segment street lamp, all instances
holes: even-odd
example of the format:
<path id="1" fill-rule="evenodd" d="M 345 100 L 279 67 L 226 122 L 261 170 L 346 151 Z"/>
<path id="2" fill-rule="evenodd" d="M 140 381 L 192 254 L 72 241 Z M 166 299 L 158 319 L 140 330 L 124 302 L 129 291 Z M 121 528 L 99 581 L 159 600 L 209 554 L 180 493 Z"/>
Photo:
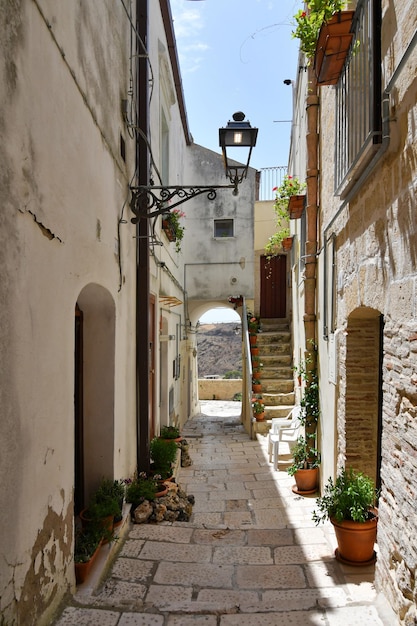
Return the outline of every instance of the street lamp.
<path id="1" fill-rule="evenodd" d="M 245 120 L 245 113 L 240 112 L 233 114 L 233 121 L 229 121 L 226 127 L 219 129 L 219 144 L 222 150 L 225 173 L 231 184 L 225 185 L 207 185 L 201 186 L 197 185 L 183 186 L 131 186 L 132 197 L 130 207 L 135 216 L 130 221 L 135 224 L 139 221 L 141 217 L 152 218 L 170 211 L 174 208 L 199 195 L 207 194 L 207 200 L 215 200 L 218 189 L 231 188 L 236 196 L 238 192 L 238 186 L 247 175 L 252 149 L 256 144 L 258 129 L 252 128 L 249 122 Z M 231 163 L 230 157 L 227 153 L 227 148 L 247 148 L 247 157 L 245 165 Z"/>

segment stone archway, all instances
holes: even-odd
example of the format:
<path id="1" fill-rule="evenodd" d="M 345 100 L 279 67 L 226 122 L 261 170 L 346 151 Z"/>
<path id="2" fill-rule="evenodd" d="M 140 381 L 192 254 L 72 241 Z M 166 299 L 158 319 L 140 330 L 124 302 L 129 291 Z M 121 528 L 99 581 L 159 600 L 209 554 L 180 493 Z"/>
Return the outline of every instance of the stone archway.
<path id="1" fill-rule="evenodd" d="M 379 311 L 367 307 L 363 307 L 352 312 L 348 319 L 346 350 L 346 386 L 345 409 L 345 467 L 352 467 L 365 473 L 373 479 L 378 488 L 380 481 L 381 433 L 382 425 L 382 356 L 383 344 L 382 336 L 383 318 Z"/>
<path id="2" fill-rule="evenodd" d="M 114 474 L 114 413 L 115 391 L 114 387 L 115 369 L 115 304 L 112 296 L 105 288 L 96 284 L 89 284 L 81 291 L 77 300 L 77 310 L 82 314 L 81 349 L 81 360 L 75 349 L 75 381 L 79 380 L 82 388 L 79 406 L 75 405 L 75 448 L 80 441 L 82 458 L 76 459 L 75 474 L 75 485 L 83 483 L 84 492 L 83 496 L 84 504 L 87 504 L 91 494 L 103 477 L 112 478 Z M 82 414 L 81 419 L 77 412 L 81 410 Z"/>

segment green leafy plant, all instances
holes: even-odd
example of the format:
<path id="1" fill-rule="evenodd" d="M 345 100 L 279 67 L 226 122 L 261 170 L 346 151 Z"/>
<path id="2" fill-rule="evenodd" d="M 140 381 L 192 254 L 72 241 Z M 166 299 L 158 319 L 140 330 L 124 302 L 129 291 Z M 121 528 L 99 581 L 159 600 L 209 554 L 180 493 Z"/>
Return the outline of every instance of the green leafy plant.
<path id="1" fill-rule="evenodd" d="M 77 532 L 75 536 L 75 542 L 74 561 L 77 563 L 85 563 L 90 560 L 100 544 L 102 540 L 102 534 L 101 530 L 94 526 L 88 526 L 90 527 Z"/>
<path id="2" fill-rule="evenodd" d="M 306 57 L 310 59 L 314 57 L 318 37 L 321 26 L 324 22 L 330 19 L 332 15 L 345 8 L 346 2 L 342 0 L 311 0 L 307 2 L 307 11 L 301 9 L 294 15 L 295 23 L 295 29 L 292 33 L 292 37 L 300 39 L 300 50 L 305 53 Z"/>
<path id="3" fill-rule="evenodd" d="M 133 504 L 133 509 L 145 500 L 154 500 L 158 489 L 158 482 L 156 478 L 149 477 L 143 472 L 132 480 L 130 479 L 126 479 L 126 501 Z"/>
<path id="4" fill-rule="evenodd" d="M 166 440 L 154 437 L 150 443 L 150 452 L 153 463 L 154 470 L 165 477 L 170 476 L 172 472 L 172 465 L 176 458 L 178 447 L 175 441 L 171 440 Z"/>
<path id="5" fill-rule="evenodd" d="M 162 439 L 175 439 L 180 437 L 180 432 L 178 427 L 171 425 L 165 425 L 161 427 L 161 431 L 160 435 Z"/>
<path id="6" fill-rule="evenodd" d="M 303 361 L 297 366 L 294 369 L 297 374 L 304 382 L 303 393 L 300 401 L 301 411 L 301 415 L 300 420 L 302 425 L 308 427 L 315 429 L 317 425 L 320 413 L 319 402 L 319 388 L 317 368 L 312 365 L 312 357 L 308 356 L 305 361 Z"/>
<path id="7" fill-rule="evenodd" d="M 263 402 L 259 399 L 256 400 L 252 402 L 253 413 L 257 415 L 261 414 L 265 411 L 265 407 Z"/>
<path id="8" fill-rule="evenodd" d="M 175 208 L 163 215 L 163 219 L 167 222 L 175 237 L 175 248 L 178 254 L 181 250 L 181 242 L 184 236 L 185 227 L 181 224 L 180 220 L 185 217 L 185 213 L 179 209 Z"/>
<path id="9" fill-rule="evenodd" d="M 254 316 L 250 316 L 249 318 L 248 316 L 248 325 L 249 333 L 252 334 L 257 334 L 259 330 L 260 325 L 260 321 L 258 317 Z"/>
<path id="10" fill-rule="evenodd" d="M 289 215 L 288 207 L 290 198 L 295 195 L 299 195 L 306 187 L 305 183 L 301 183 L 297 177 L 293 177 L 289 175 L 285 175 L 281 184 L 273 189 L 275 192 L 274 210 L 276 215 L 276 232 L 270 237 L 265 247 L 265 251 L 267 258 L 271 258 L 281 252 L 282 248 L 282 240 L 290 236 L 290 229 L 288 225 Z"/>
<path id="11" fill-rule="evenodd" d="M 288 474 L 292 476 L 299 470 L 306 469 L 314 469 L 320 466 L 321 460 L 320 452 L 314 447 L 315 439 L 315 435 L 306 435 L 306 438 L 299 436 L 295 445 L 292 449 L 293 463 L 287 470 Z"/>
<path id="12" fill-rule="evenodd" d="M 88 510 L 88 515 L 95 519 L 98 519 L 112 515 L 116 518 L 121 518 L 122 515 L 123 501 L 125 493 L 125 487 L 123 482 L 121 481 L 109 479 L 102 479 L 101 483 L 93 495 Z"/>
<path id="13" fill-rule="evenodd" d="M 374 506 L 377 494 L 372 479 L 360 472 L 350 468 L 348 470 L 342 469 L 335 481 L 330 477 L 325 487 L 323 496 L 319 497 L 316 502 L 318 509 L 314 511 L 312 518 L 315 523 L 318 524 L 332 518 L 339 522 L 346 520 L 361 522 L 367 521 L 372 515 L 370 509 Z"/>

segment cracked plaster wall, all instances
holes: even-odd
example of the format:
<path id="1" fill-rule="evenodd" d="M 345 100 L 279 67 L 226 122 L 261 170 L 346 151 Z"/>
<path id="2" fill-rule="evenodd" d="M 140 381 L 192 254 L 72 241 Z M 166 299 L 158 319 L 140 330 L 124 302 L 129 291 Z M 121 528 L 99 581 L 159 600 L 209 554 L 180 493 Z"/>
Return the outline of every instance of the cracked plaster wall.
<path id="1" fill-rule="evenodd" d="M 98 6 L 94 3 L 58 3 L 48 0 L 1 0 L 0 5 L 0 189 L 0 259 L 2 270 L 0 285 L 0 388 L 1 408 L 0 431 L 0 523 L 2 530 L 0 550 L 0 613 L 7 624 L 44 624 L 65 594 L 74 588 L 73 551 L 74 417 L 74 310 L 78 295 L 90 282 L 105 286 L 117 303 L 117 333 L 119 340 L 115 385 L 119 392 L 114 409 L 120 423 L 115 448 L 114 473 L 119 476 L 129 475 L 134 463 L 134 439 L 128 434 L 134 427 L 134 394 L 132 338 L 134 326 L 130 304 L 134 291 L 134 264 L 133 227 L 124 224 L 118 244 L 122 251 L 121 277 L 114 245 L 118 235 L 117 224 L 134 163 L 134 145 L 126 136 L 127 165 L 119 155 L 120 134 L 125 131 L 119 101 L 127 92 L 129 28 L 121 4 L 105 0 Z M 113 45 L 104 46 L 105 32 Z"/>

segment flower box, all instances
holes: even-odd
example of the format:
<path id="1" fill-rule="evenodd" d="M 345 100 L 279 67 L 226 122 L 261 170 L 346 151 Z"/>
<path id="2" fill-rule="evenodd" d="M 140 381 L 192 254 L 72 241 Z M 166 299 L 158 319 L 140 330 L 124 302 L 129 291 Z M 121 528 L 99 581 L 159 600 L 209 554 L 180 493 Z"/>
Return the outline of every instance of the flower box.
<path id="1" fill-rule="evenodd" d="M 176 238 L 175 231 L 171 222 L 169 219 L 163 219 L 162 222 L 162 227 L 167 237 L 170 242 L 175 242 Z"/>
<path id="2" fill-rule="evenodd" d="M 295 195 L 290 197 L 288 207 L 289 215 L 290 219 L 299 219 L 303 213 L 305 201 L 305 194 L 301 195 Z"/>
<path id="3" fill-rule="evenodd" d="M 354 13 L 354 11 L 342 11 L 333 15 L 329 21 L 323 23 L 320 30 L 317 43 L 314 60 L 314 68 L 318 84 L 321 85 L 333 85 L 337 84 L 345 63 L 346 57 L 352 41 L 353 35 L 351 29 Z"/>

